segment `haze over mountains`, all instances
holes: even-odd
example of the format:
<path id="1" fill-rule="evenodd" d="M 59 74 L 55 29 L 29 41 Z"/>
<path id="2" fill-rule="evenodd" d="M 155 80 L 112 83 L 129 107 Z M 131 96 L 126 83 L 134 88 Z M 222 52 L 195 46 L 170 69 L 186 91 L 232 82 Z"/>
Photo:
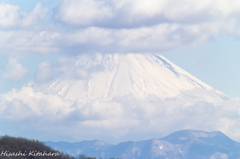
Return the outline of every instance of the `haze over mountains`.
<path id="1" fill-rule="evenodd" d="M 108 159 L 109 158 L 136 159 L 167 159 L 165 158 L 174 159 L 207 159 L 205 158 L 214 159 L 235 159 L 240 158 L 240 143 L 234 141 L 222 133 L 218 131 L 210 132 L 201 131 L 185 130 L 175 132 L 165 137 L 158 139 L 152 139 L 143 141 L 139 141 L 135 142 L 131 141 L 123 142 L 116 145 L 111 145 L 105 142 L 101 141 L 84 141 L 76 143 L 58 142 L 45 142 L 45 144 L 53 148 L 73 155 L 84 154 L 88 156 L 100 158 L 101 157 Z"/>

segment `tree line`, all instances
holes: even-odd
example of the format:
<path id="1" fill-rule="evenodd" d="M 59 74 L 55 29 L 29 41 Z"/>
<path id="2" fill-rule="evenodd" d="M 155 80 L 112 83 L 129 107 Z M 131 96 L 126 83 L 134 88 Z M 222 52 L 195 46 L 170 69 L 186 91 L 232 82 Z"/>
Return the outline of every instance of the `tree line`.
<path id="1" fill-rule="evenodd" d="M 2 137 L 0 137 L 0 158 L 3 159 L 98 159 L 96 158 L 88 157 L 84 155 L 79 155 L 77 158 L 64 153 L 53 149 L 48 146 L 44 145 L 44 143 L 37 140 L 30 140 L 25 138 L 19 137 L 11 137 L 6 135 Z M 103 158 L 98 158 L 101 159 Z M 113 159 L 115 158 L 110 158 Z"/>

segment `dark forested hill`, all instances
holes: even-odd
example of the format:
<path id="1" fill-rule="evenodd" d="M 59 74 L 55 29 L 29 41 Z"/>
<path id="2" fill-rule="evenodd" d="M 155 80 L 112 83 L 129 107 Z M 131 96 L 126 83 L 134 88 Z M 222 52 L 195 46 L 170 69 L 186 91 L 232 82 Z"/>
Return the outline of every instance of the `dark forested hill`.
<path id="1" fill-rule="evenodd" d="M 53 150 L 53 149 L 45 145 L 41 142 L 36 140 L 30 140 L 25 138 L 17 137 L 19 138 L 7 136 L 4 136 L 0 138 L 0 158 L 3 159 L 50 159 L 74 159 L 74 157 L 69 157 L 71 156 L 61 153 L 60 152 L 60 151 Z"/>
<path id="2" fill-rule="evenodd" d="M 87 157 L 83 155 L 80 155 L 76 158 L 64 153 L 53 149 L 48 146 L 37 140 L 31 140 L 24 138 L 20 137 L 0 136 L 0 159 L 97 159 L 95 158 Z"/>

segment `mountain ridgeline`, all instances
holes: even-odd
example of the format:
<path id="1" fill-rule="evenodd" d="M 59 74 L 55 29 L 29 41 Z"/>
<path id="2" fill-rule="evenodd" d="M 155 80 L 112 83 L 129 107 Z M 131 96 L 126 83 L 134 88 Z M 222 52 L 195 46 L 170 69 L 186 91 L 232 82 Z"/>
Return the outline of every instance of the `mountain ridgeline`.
<path id="1" fill-rule="evenodd" d="M 30 140 L 25 138 L 4 136 L 0 137 L 0 159 L 7 159 L 53 159 L 167 159 L 203 159 L 207 158 L 214 159 L 236 159 L 240 158 L 240 143 L 234 141 L 219 131 L 210 132 L 187 130 L 183 130 L 171 134 L 165 137 L 158 139 L 153 139 L 135 142 L 133 141 L 123 142 L 116 145 L 112 145 L 105 142 L 96 140 L 92 141 L 84 141 L 76 143 L 60 142 L 42 142 L 35 140 Z"/>
<path id="2" fill-rule="evenodd" d="M 45 142 L 45 144 L 51 147 L 73 155 L 84 154 L 88 156 L 99 158 L 107 158 L 138 159 L 194 159 L 205 159 L 209 158 L 214 159 L 235 159 L 240 158 L 240 143 L 234 141 L 219 131 L 210 132 L 187 130 L 183 130 L 171 134 L 167 136 L 160 139 L 153 139 L 142 141 L 135 142 L 133 141 L 123 142 L 116 145 L 111 145 L 105 142 L 95 140 L 93 141 L 85 141 L 76 143 L 58 142 Z"/>

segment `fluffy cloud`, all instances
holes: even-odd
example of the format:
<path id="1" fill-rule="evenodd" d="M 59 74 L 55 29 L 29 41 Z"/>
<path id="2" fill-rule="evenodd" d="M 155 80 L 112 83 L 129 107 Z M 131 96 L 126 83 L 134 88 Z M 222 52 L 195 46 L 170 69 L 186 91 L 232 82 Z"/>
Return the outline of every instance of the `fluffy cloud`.
<path id="1" fill-rule="evenodd" d="M 21 80 L 28 71 L 28 69 L 24 67 L 19 63 L 18 62 L 18 61 L 14 59 L 10 59 L 7 64 L 6 67 L 5 71 L 3 72 L 2 73 L 2 78 L 14 81 L 18 81 Z"/>
<path id="2" fill-rule="evenodd" d="M 16 21 L 18 21 L 18 11 L 20 7 L 18 6 L 12 6 L 8 4 L 3 3 L 1 4 L 0 5 L 0 26 L 3 27 L 11 27 L 16 25 Z"/>
<path id="3" fill-rule="evenodd" d="M 30 86 L 26 86 L 19 90 L 13 90 L 6 94 L 1 95 L 0 122 L 4 121 L 15 127 L 19 134 L 30 129 L 35 129 L 35 132 L 31 134 L 34 138 L 45 140 L 56 138 L 64 140 L 82 140 L 87 138 L 91 139 L 95 138 L 107 140 L 103 137 L 106 135 L 108 141 L 117 142 L 124 139 L 130 140 L 129 136 L 135 133 L 135 138 L 139 140 L 143 138 L 137 137 L 146 134 L 153 134 L 164 135 L 180 129 L 199 129 L 208 131 L 219 130 L 227 134 L 233 139 L 240 140 L 238 135 L 240 131 L 239 119 L 239 99 L 233 99 L 221 105 L 197 101 L 190 101 L 186 107 L 185 102 L 178 100 L 170 102 L 155 99 L 155 101 L 149 102 L 150 99 L 142 100 L 135 100 L 131 99 L 127 96 L 117 100 L 107 101 L 103 101 L 99 99 L 92 100 L 80 99 L 76 101 L 71 101 L 64 99 L 57 95 L 37 92 Z M 41 138 L 41 133 L 47 134 L 48 138 Z M 26 121 L 32 121 L 30 124 Z"/>
<path id="4" fill-rule="evenodd" d="M 57 33 L 51 31 L 51 29 L 43 24 L 46 19 L 48 13 L 48 9 L 41 3 L 37 3 L 35 7 L 30 12 L 25 12 L 20 10 L 20 6 L 16 6 L 5 3 L 0 3 L 0 36 L 2 37 L 0 40 L 0 46 L 1 50 L 0 54 L 5 54 L 28 53 L 32 54 L 33 53 L 41 54 L 46 53 L 55 53 L 57 49 L 52 43 L 56 43 L 53 39 L 56 39 Z"/>
<path id="5" fill-rule="evenodd" d="M 140 0 L 142 1 L 134 0 L 129 1 L 125 0 L 116 1 L 102 0 L 94 0 L 89 1 L 81 0 L 80 1 L 74 0 L 63 0 L 60 4 L 57 10 L 55 15 L 55 19 L 63 23 L 72 25 L 83 26 L 115 27 L 117 28 L 122 27 L 138 27 L 145 26 L 154 25 L 162 23 L 199 23 L 209 21 L 217 21 L 220 19 L 230 18 L 240 14 L 239 13 L 240 3 L 233 0 L 230 1 L 224 0 L 219 1 L 215 0 L 207 0 L 199 1 L 183 0 L 179 1 L 171 0 L 172 1 L 164 0 Z"/>
<path id="6" fill-rule="evenodd" d="M 37 3 L 35 8 L 28 12 L 21 11 L 21 7 L 11 5 L 4 3 L 0 4 L 1 9 L 0 14 L 0 36 L 5 38 L 0 38 L 0 44 L 1 52 L 16 53 L 42 54 L 63 53 L 67 54 L 87 52 L 116 52 L 120 53 L 131 52 L 159 52 L 179 48 L 197 46 L 207 42 L 212 36 L 220 33 L 240 35 L 238 18 L 240 5 L 237 1 L 218 1 L 214 0 L 208 1 L 192 1 L 184 0 L 178 1 L 154 0 L 148 1 L 144 0 L 140 1 L 133 0 L 129 1 L 123 0 L 118 1 L 98 0 L 62 0 L 59 4 L 53 11 L 53 15 L 51 15 L 47 8 L 42 3 Z"/>
<path id="7" fill-rule="evenodd" d="M 5 118 L 16 121 L 19 119 L 42 117 L 53 119 L 58 119 L 64 116 L 65 112 L 67 115 L 71 109 L 72 108 L 68 109 L 71 103 L 71 102 L 66 100 L 64 101 L 59 97 L 57 96 L 47 95 L 40 92 L 36 92 L 30 87 L 23 87 L 19 90 L 14 89 L 11 91 L 5 94 L 1 95 L 1 100 L 2 104 L 1 109 L 1 118 Z"/>
<path id="8" fill-rule="evenodd" d="M 20 50 L 23 51 L 44 53 L 46 50 L 46 53 L 54 53 L 54 52 L 70 54 L 77 54 L 89 52 L 104 52 L 108 53 L 115 52 L 121 53 L 128 52 L 160 52 L 165 50 L 169 50 L 184 47 L 190 47 L 199 45 L 209 40 L 212 35 L 216 35 L 220 30 L 218 25 L 224 26 L 224 24 L 218 24 L 220 23 L 212 24 L 190 25 L 170 24 L 164 23 L 166 24 L 161 24 L 150 27 L 144 27 L 132 29 L 115 29 L 92 27 L 83 29 L 67 30 L 63 32 L 45 32 L 27 34 L 20 37 L 17 42 L 13 40 L 13 44 Z"/>
<path id="9" fill-rule="evenodd" d="M 114 52 L 122 53 L 127 52 L 158 52 L 184 47 L 190 47 L 197 46 L 204 43 L 210 39 L 212 35 L 215 35 L 224 30 L 227 33 L 234 33 L 239 32 L 238 26 L 235 22 L 226 23 L 221 22 L 217 23 L 205 23 L 197 25 L 191 24 L 170 24 L 166 23 L 148 27 L 121 29 L 116 29 L 92 27 L 82 29 L 66 30 L 47 30 L 29 31 L 25 30 L 17 31 L 0 31 L 0 35 L 5 38 L 0 39 L 0 47 L 4 52 L 17 53 L 42 54 L 64 53 L 67 54 L 76 54 L 90 52 L 105 52 L 109 53 Z"/>
<path id="10" fill-rule="evenodd" d="M 65 1 L 62 1 L 57 13 L 56 12 L 55 18 L 65 22 L 75 24 L 84 26 L 88 26 L 98 22 L 104 21 L 106 17 L 107 18 L 113 17 L 112 16 L 111 8 L 107 6 L 107 1 L 84 0 L 73 0 L 69 1 L 63 0 Z"/>

